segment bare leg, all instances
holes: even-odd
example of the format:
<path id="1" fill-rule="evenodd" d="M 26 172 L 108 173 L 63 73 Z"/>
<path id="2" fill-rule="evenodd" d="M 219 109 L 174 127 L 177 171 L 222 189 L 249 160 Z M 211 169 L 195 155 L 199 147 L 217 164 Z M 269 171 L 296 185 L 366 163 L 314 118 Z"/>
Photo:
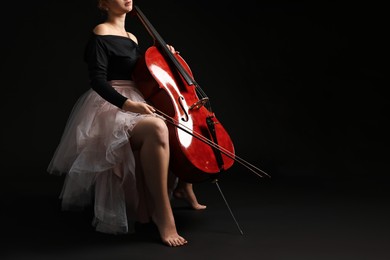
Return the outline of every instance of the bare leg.
<path id="1" fill-rule="evenodd" d="M 193 209 L 197 210 L 201 210 L 206 208 L 207 206 L 198 203 L 198 202 L 193 190 L 193 186 L 192 183 L 187 183 L 179 180 L 179 182 L 173 194 L 176 198 L 185 199 Z"/>
<path id="2" fill-rule="evenodd" d="M 139 151 L 139 157 L 146 185 L 152 201 L 151 215 L 152 219 L 157 226 L 163 243 L 170 246 L 180 246 L 186 244 L 187 240 L 178 235 L 172 210 L 168 193 L 167 180 L 168 176 L 169 154 L 169 149 L 168 130 L 164 122 L 159 118 L 151 117 L 139 122 L 135 127 L 132 133 L 131 142 L 134 149 Z"/>

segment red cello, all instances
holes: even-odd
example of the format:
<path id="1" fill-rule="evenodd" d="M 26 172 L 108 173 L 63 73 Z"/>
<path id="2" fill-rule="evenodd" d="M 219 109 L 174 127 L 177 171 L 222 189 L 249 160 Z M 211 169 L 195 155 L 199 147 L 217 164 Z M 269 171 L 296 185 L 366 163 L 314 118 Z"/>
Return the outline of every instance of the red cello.
<path id="1" fill-rule="evenodd" d="M 159 116 L 168 122 L 171 157 L 170 168 L 174 174 L 183 180 L 191 183 L 217 179 L 219 173 L 227 170 L 237 161 L 261 177 L 269 175 L 236 155 L 233 143 L 228 133 L 212 111 L 209 100 L 194 78 L 189 66 L 178 53 L 173 54 L 168 48 L 166 44 L 138 7 L 134 6 L 133 10 L 154 40 L 154 45 L 148 48 L 145 53 L 140 59 L 134 71 L 133 78 L 136 83 L 141 86 L 140 90 L 144 96 L 146 101 L 151 103 L 155 108 Z"/>

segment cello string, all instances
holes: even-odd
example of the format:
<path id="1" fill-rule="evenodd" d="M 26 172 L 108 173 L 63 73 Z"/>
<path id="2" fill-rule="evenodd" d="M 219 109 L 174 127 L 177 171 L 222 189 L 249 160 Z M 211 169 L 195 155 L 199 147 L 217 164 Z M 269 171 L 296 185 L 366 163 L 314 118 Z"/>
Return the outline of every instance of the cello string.
<path id="1" fill-rule="evenodd" d="M 235 155 L 226 149 L 213 142 L 202 135 L 188 128 L 187 126 L 183 125 L 172 118 L 164 114 L 163 112 L 159 111 L 159 112 L 163 114 L 168 118 L 171 120 L 167 120 L 166 118 L 162 118 L 164 119 L 170 123 L 184 131 L 189 134 L 196 137 L 197 138 L 215 148 L 219 150 L 224 152 L 228 156 L 233 159 L 234 159 Z"/>
<path id="2" fill-rule="evenodd" d="M 267 177 L 271 177 L 271 176 L 262 170 L 258 168 L 252 164 L 246 161 L 240 157 L 232 153 L 223 147 L 215 143 L 203 136 L 193 131 L 191 134 L 191 130 L 179 123 L 173 119 L 171 117 L 167 116 L 170 120 L 171 121 L 167 120 L 167 121 L 189 134 L 197 138 L 213 147 L 217 149 L 230 158 L 238 162 L 253 172 L 260 177 L 264 177 L 265 174 Z M 260 173 L 264 174 L 262 175 Z"/>
<path id="3" fill-rule="evenodd" d="M 202 97 L 207 97 L 206 93 L 205 93 L 201 87 L 196 83 L 195 85 L 196 91 L 200 93 L 200 95 L 204 96 Z"/>
<path id="4" fill-rule="evenodd" d="M 165 116 L 166 117 L 162 117 L 162 116 L 157 114 L 157 116 L 170 123 L 189 134 L 195 137 L 209 145 L 217 149 L 225 155 L 241 164 L 254 173 L 260 177 L 264 177 L 264 175 L 270 178 L 272 177 L 269 174 L 250 163 L 238 156 L 232 153 L 223 147 L 213 142 L 202 135 L 198 133 L 193 131 L 184 125 L 181 124 L 171 117 L 159 110 L 155 110 L 159 113 Z"/>
<path id="5" fill-rule="evenodd" d="M 170 59 L 174 64 L 176 68 L 179 72 L 184 78 L 186 82 L 190 85 L 195 84 L 195 90 L 200 96 L 208 98 L 207 96 L 201 87 L 200 87 L 189 73 L 180 66 L 180 64 L 173 53 L 170 52 L 166 44 L 158 33 L 155 29 L 150 23 L 141 10 L 136 6 L 134 6 L 137 16 L 141 21 L 148 31 L 152 36 L 159 44 L 159 46 Z M 268 174 L 249 163 L 222 147 L 203 136 L 191 130 L 177 122 L 172 118 L 159 111 L 159 113 L 164 114 L 165 117 L 170 118 L 171 121 L 167 121 L 191 135 L 208 144 L 212 147 L 220 151 L 230 158 L 238 162 L 246 167 L 253 172 L 261 177 L 264 177 L 259 173 L 269 176 Z M 211 111 L 211 104 L 209 98 L 207 104 L 209 108 L 209 111 Z M 178 53 L 176 55 L 180 55 Z M 184 129 L 187 128 L 187 130 Z"/>
<path id="6" fill-rule="evenodd" d="M 200 94 L 198 95 L 203 98 L 207 98 L 208 102 L 207 103 L 207 108 L 211 113 L 212 109 L 210 99 L 208 97 L 201 87 L 196 83 L 195 84 L 195 91 Z"/>

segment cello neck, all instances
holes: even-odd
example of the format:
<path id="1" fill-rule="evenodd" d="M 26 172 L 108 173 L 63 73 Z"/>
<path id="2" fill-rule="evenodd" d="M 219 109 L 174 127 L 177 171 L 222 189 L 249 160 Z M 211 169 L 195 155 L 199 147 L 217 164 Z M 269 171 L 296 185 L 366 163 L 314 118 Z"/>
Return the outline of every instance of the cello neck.
<path id="1" fill-rule="evenodd" d="M 138 6 L 135 5 L 134 8 L 136 14 L 138 18 L 151 36 L 154 40 L 156 46 L 157 45 L 163 53 L 171 62 L 179 72 L 184 79 L 188 85 L 193 85 L 197 86 L 196 82 L 195 81 L 187 72 L 181 65 L 168 48 L 166 43 L 165 42 L 154 27 L 149 21 L 143 13 Z"/>

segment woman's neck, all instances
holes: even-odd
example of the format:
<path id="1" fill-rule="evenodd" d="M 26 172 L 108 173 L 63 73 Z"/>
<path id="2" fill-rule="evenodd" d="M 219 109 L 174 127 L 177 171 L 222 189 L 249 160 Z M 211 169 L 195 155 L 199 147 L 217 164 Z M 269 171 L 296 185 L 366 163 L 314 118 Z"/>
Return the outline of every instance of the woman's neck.
<path id="1" fill-rule="evenodd" d="M 126 14 L 119 16 L 112 16 L 112 15 L 107 18 L 106 23 L 110 25 L 115 31 L 121 32 L 125 32 L 125 22 Z"/>

